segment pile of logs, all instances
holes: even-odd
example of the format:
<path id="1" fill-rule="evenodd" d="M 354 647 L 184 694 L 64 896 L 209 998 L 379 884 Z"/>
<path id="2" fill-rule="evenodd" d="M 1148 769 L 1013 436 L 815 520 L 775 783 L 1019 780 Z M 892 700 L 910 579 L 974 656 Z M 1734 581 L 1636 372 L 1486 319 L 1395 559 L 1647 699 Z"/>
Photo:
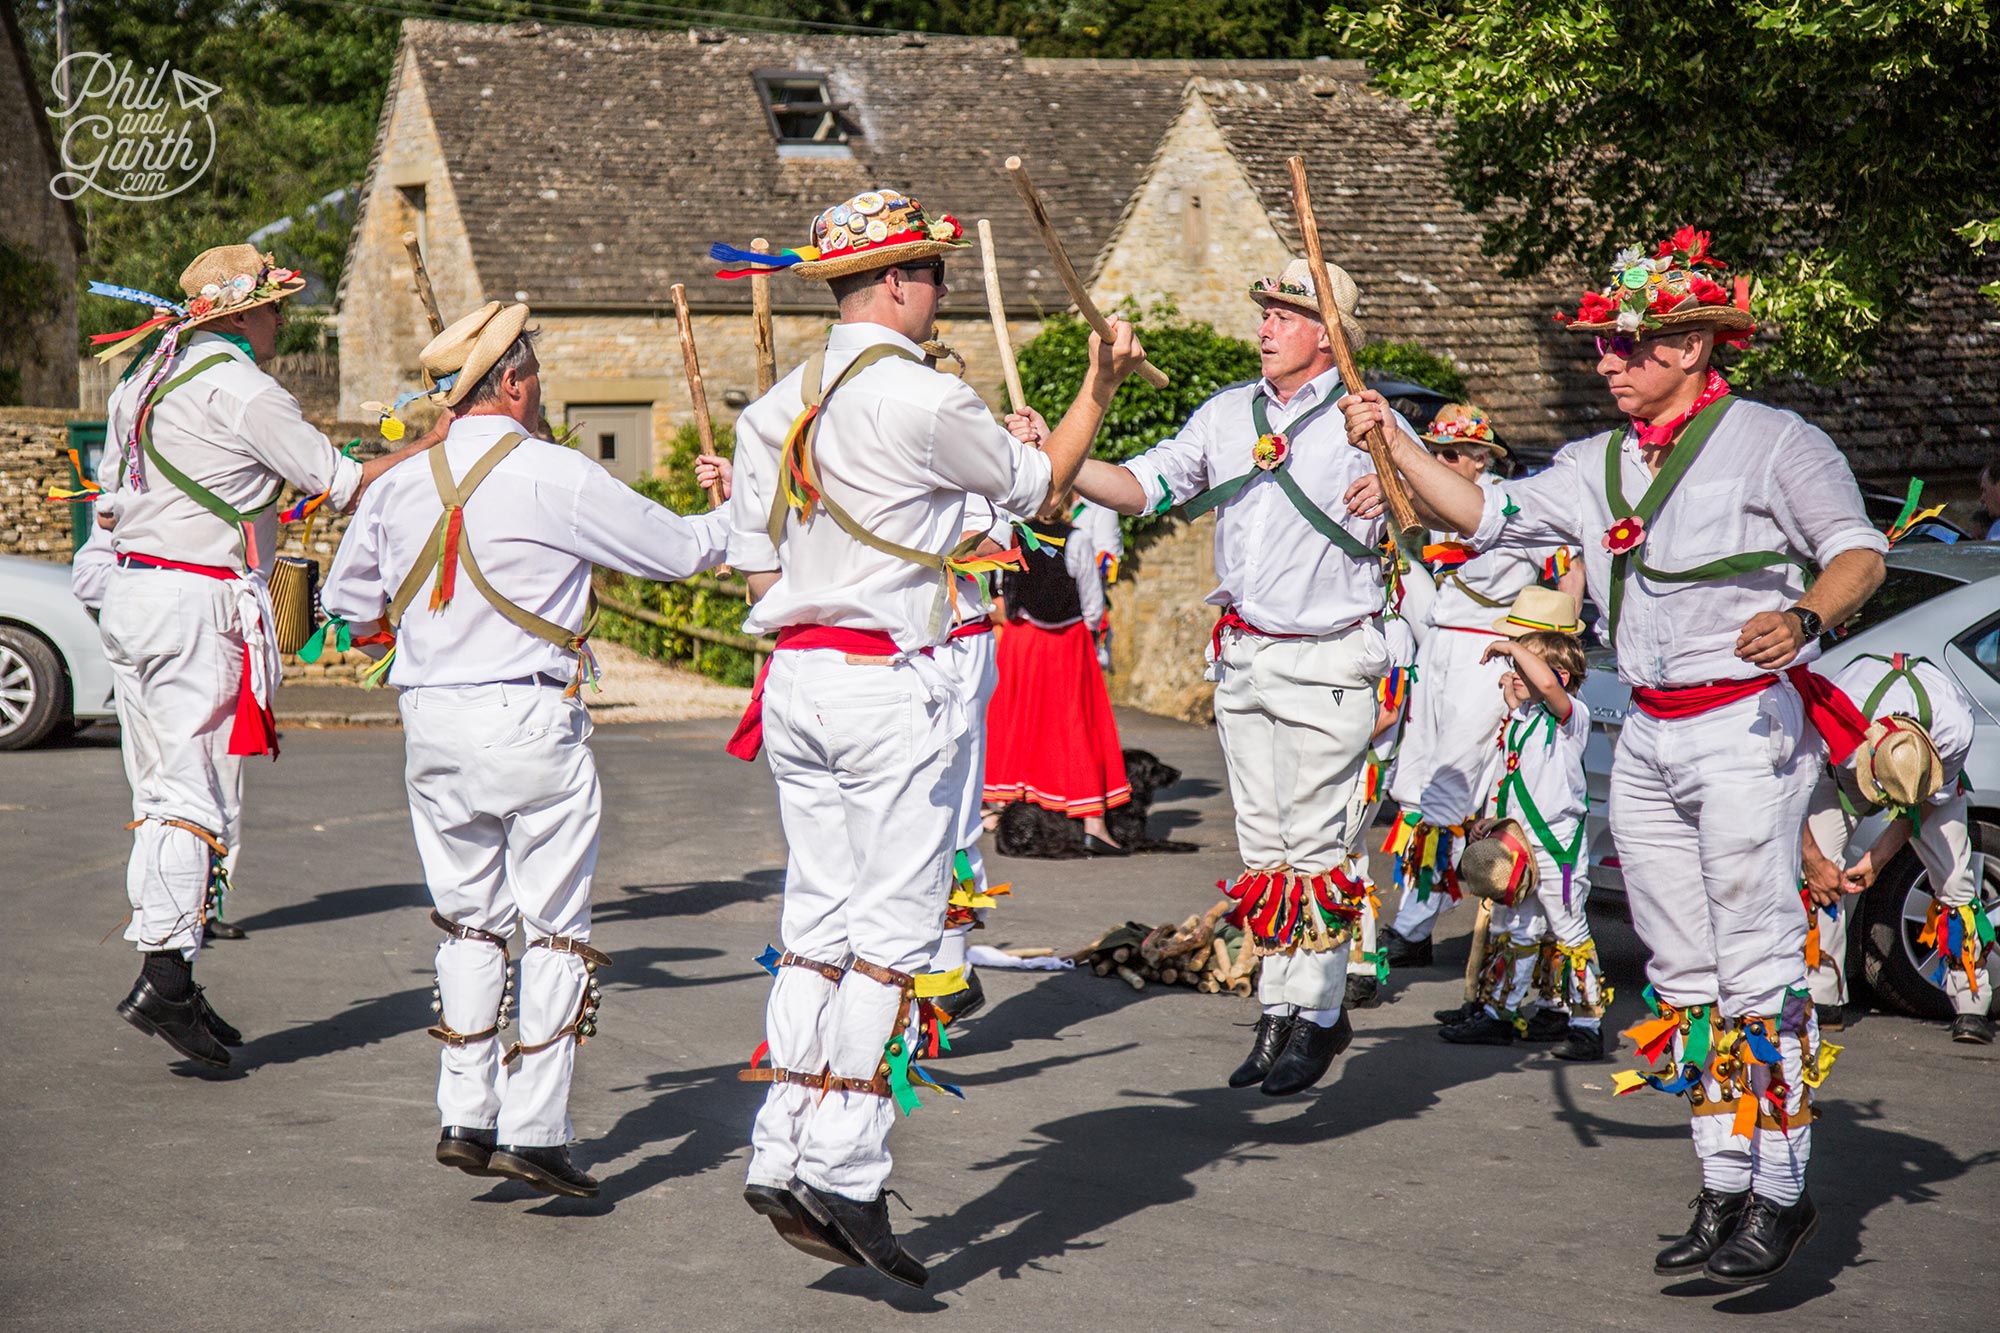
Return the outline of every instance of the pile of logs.
<path id="1" fill-rule="evenodd" d="M 1227 993 L 1247 997 L 1253 993 L 1259 961 L 1250 940 L 1240 929 L 1221 920 L 1234 904 L 1225 898 L 1206 913 L 1156 927 L 1131 922 L 1107 932 L 1094 943 L 1067 956 L 1102 977 L 1116 976 L 1137 991 L 1151 983 L 1188 986 L 1207 994 Z"/>

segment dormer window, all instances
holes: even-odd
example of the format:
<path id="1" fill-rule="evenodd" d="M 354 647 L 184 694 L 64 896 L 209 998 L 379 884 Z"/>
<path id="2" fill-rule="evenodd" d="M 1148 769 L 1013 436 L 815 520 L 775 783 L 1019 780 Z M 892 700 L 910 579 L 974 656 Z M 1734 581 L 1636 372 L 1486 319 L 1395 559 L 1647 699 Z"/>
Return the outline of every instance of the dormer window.
<path id="1" fill-rule="evenodd" d="M 809 72 L 765 72 L 754 75 L 758 92 L 781 156 L 848 156 L 849 129 L 844 116 L 847 106 L 832 101 L 826 75 Z"/>

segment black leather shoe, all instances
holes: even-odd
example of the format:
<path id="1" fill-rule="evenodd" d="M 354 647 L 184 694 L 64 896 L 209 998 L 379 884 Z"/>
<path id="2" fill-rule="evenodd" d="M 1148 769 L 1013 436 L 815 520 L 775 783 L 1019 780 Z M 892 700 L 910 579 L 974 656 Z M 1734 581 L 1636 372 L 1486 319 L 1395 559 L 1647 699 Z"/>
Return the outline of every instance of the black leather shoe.
<path id="1" fill-rule="evenodd" d="M 1391 968 L 1429 966 L 1433 960 L 1433 942 L 1429 937 L 1419 941 L 1411 941 L 1392 929 L 1387 932 L 1387 960 Z"/>
<path id="2" fill-rule="evenodd" d="M 1733 1234 L 1749 1203 L 1750 1191 L 1727 1194 L 1705 1188 L 1687 1205 L 1695 1211 L 1695 1216 L 1688 1230 L 1656 1255 L 1655 1274 L 1671 1277 L 1691 1275 L 1700 1271 L 1720 1245 Z"/>
<path id="3" fill-rule="evenodd" d="M 1438 1033 L 1445 1041 L 1455 1044 L 1471 1044 L 1495 1046 L 1511 1046 L 1517 1038 L 1519 1032 L 1511 1021 L 1488 1014 L 1482 1006 L 1480 1012 L 1463 1022 L 1443 1026 Z"/>
<path id="4" fill-rule="evenodd" d="M 1344 1008 L 1370 1007 L 1378 1004 L 1380 999 L 1378 978 L 1372 974 L 1350 974 L 1346 978 L 1345 987 Z"/>
<path id="5" fill-rule="evenodd" d="M 1345 1009 L 1331 1027 L 1296 1018 L 1279 1056 L 1262 1082 L 1261 1091 L 1270 1096 L 1292 1095 L 1312 1087 L 1323 1078 L 1334 1060 L 1352 1041 L 1352 1027 Z"/>
<path id="6" fill-rule="evenodd" d="M 753 1211 L 768 1218 L 782 1239 L 795 1248 L 822 1261 L 848 1266 L 860 1266 L 865 1262 L 831 1225 L 822 1223 L 804 1208 L 794 1193 L 803 1188 L 794 1180 L 792 1188 L 751 1183 L 744 1189 L 744 1198 Z"/>
<path id="7" fill-rule="evenodd" d="M 204 937 L 235 941 L 247 938 L 247 933 L 242 927 L 219 918 L 211 917 L 204 922 Z"/>
<path id="8" fill-rule="evenodd" d="M 1557 1059 L 1576 1062 L 1594 1062 L 1603 1060 L 1605 1051 L 1603 1034 L 1601 1028 L 1587 1028 L 1573 1025 L 1568 1027 L 1566 1039 L 1550 1052 Z"/>
<path id="9" fill-rule="evenodd" d="M 1818 1213 L 1808 1194 L 1803 1193 L 1791 1206 L 1782 1206 L 1753 1194 L 1734 1233 L 1708 1258 L 1704 1274 L 1712 1281 L 1732 1286 L 1744 1286 L 1767 1281 L 1782 1271 L 1817 1228 Z"/>
<path id="10" fill-rule="evenodd" d="M 1567 1013 L 1547 1007 L 1538 1007 L 1528 1018 L 1522 1039 L 1531 1042 L 1547 1042 L 1563 1040 L 1571 1030 Z"/>
<path id="11" fill-rule="evenodd" d="M 1130 854 L 1129 850 L 1121 845 L 1114 844 L 1098 838 L 1094 835 L 1086 833 L 1084 837 L 1084 849 L 1087 855 L 1095 857 L 1124 857 Z"/>
<path id="12" fill-rule="evenodd" d="M 498 1145 L 488 1160 L 489 1173 L 519 1180 L 545 1193 L 588 1198 L 599 1193 L 598 1181 L 574 1166 L 564 1145 L 541 1146 Z"/>
<path id="13" fill-rule="evenodd" d="M 1823 1031 L 1831 1032 L 1844 1030 L 1846 1013 L 1844 1005 L 1815 1005 L 1814 1010 L 1818 1027 Z"/>
<path id="14" fill-rule="evenodd" d="M 1479 1001 L 1467 1001 L 1454 1008 L 1434 1011 L 1433 1016 L 1435 1021 L 1441 1025 L 1451 1025 L 1466 1022 L 1484 1012 L 1484 1004 Z"/>
<path id="15" fill-rule="evenodd" d="M 204 987 L 195 985 L 195 1001 L 203 1021 L 209 1030 L 224 1046 L 237 1047 L 243 1045 L 243 1038 L 239 1030 L 222 1018 L 206 1000 Z"/>
<path id="16" fill-rule="evenodd" d="M 1228 1087 L 1240 1088 L 1262 1083 L 1285 1044 L 1292 1027 L 1299 1020 L 1289 1015 L 1261 1014 L 1255 1026 L 1252 1051 L 1242 1064 L 1229 1076 Z"/>
<path id="17" fill-rule="evenodd" d="M 442 1131 L 436 1149 L 436 1161 L 474 1176 L 491 1177 L 502 1174 L 489 1168 L 489 1162 L 495 1147 L 495 1133 L 491 1130 L 457 1126 L 445 1126 Z"/>
<path id="18" fill-rule="evenodd" d="M 809 1215 L 840 1237 L 869 1267 L 904 1285 L 922 1289 L 929 1282 L 926 1267 L 903 1249 L 890 1228 L 885 1194 L 867 1202 L 858 1202 L 800 1181 L 795 1197 Z"/>
<path id="19" fill-rule="evenodd" d="M 965 977 L 967 984 L 966 989 L 942 996 L 932 1002 L 934 1008 L 951 1024 L 959 1023 L 984 1007 L 986 998 L 977 972 L 968 966 Z"/>
<path id="20" fill-rule="evenodd" d="M 1990 1045 L 1995 1042 L 1995 1025 L 1988 1016 L 1977 1014 L 1961 1014 L 1954 1018 L 1950 1031 L 1951 1039 L 1955 1042 Z"/>
<path id="21" fill-rule="evenodd" d="M 166 1001 L 143 976 L 135 984 L 132 991 L 115 1006 L 118 1014 L 140 1031 L 161 1037 L 180 1055 L 212 1068 L 227 1068 L 231 1062 L 228 1052 L 202 1018 L 199 991 L 180 1003 Z"/>

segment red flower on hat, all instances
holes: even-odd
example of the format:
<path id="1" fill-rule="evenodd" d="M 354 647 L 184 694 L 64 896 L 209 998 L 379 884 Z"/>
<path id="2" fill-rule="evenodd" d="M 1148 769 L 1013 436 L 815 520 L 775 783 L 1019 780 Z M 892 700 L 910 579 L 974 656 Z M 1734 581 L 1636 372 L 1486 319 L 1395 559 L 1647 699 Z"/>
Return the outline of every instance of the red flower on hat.
<path id="1" fill-rule="evenodd" d="M 1730 304 L 1730 296 L 1726 289 L 1708 277 L 1695 273 L 1690 279 L 1689 290 L 1701 304 L 1715 306 Z"/>
<path id="2" fill-rule="evenodd" d="M 1617 306 L 1615 302 L 1600 292 L 1591 291 L 1582 294 L 1575 320 L 1582 323 L 1599 323 L 1608 321 L 1615 317 Z"/>
<path id="3" fill-rule="evenodd" d="M 1617 520 L 1602 537 L 1602 544 L 1607 551 L 1614 555 L 1629 552 L 1642 544 L 1645 539 L 1645 525 L 1641 518 L 1636 515 Z"/>
<path id="4" fill-rule="evenodd" d="M 188 313 L 197 317 L 204 316 L 212 311 L 214 307 L 214 302 L 208 298 L 199 296 L 190 300 L 188 304 Z"/>

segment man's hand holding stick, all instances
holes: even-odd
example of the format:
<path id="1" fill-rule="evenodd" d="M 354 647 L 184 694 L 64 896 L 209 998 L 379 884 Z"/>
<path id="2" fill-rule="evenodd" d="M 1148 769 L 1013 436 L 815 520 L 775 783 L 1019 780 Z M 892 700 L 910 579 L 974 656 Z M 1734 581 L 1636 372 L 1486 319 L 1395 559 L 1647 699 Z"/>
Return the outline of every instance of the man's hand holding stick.
<path id="1" fill-rule="evenodd" d="M 1095 306 L 1070 261 L 1042 200 L 1017 155 L 1007 159 L 1005 165 L 1029 211 L 1030 217 L 1040 236 L 1056 270 L 1079 314 L 1097 334 L 1107 348 L 1116 341 L 1115 334 L 1110 324 Z M 1155 388 L 1166 388 L 1169 382 L 1167 375 L 1149 362 L 1140 364 L 1136 373 Z"/>
<path id="2" fill-rule="evenodd" d="M 1326 334 L 1348 394 L 1359 395 L 1366 388 L 1353 359 L 1332 291 L 1326 263 L 1323 255 L 1302 157 L 1294 156 L 1288 159 L 1295 210 Z M 1389 443 L 1378 424 L 1366 435 L 1366 444 L 1388 506 L 1391 533 L 1398 545 L 1410 550 L 1422 546 L 1425 532 L 1391 459 Z"/>
<path id="3" fill-rule="evenodd" d="M 670 288 L 675 310 L 686 375 L 702 456 L 715 455 L 713 431 L 688 307 L 683 284 L 675 283 Z M 711 509 L 719 507 L 723 500 L 719 484 L 706 487 Z"/>

